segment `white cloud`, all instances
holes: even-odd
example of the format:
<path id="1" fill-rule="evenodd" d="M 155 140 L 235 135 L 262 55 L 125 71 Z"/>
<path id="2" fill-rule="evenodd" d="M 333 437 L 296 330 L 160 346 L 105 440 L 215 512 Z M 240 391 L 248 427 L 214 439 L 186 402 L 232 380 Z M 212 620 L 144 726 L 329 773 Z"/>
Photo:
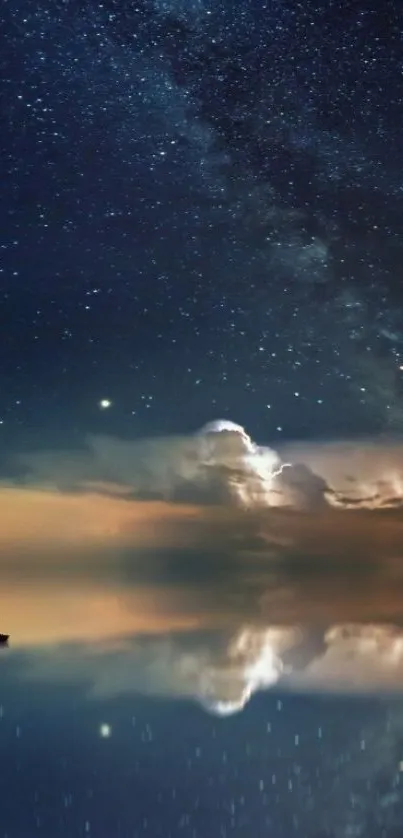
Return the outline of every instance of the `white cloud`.
<path id="1" fill-rule="evenodd" d="M 321 644 L 313 643 L 312 631 L 296 626 L 266 626 L 249 624 L 242 627 L 232 635 L 202 633 L 119 640 L 97 646 L 81 644 L 31 652 L 23 664 L 21 677 L 36 680 L 82 683 L 91 697 L 101 699 L 124 694 L 142 694 L 194 700 L 209 712 L 221 716 L 231 715 L 242 710 L 254 694 L 277 686 L 294 691 L 337 692 L 401 692 L 403 687 L 403 630 L 387 625 L 336 624 L 324 630 Z"/>

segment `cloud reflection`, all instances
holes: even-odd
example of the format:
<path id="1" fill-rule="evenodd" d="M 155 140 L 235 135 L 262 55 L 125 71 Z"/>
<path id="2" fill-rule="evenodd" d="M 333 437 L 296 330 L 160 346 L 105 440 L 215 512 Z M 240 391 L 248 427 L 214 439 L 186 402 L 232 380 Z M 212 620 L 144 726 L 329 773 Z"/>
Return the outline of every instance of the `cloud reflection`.
<path id="1" fill-rule="evenodd" d="M 0 489 L 0 630 L 11 634 L 12 649 L 20 658 L 23 677 L 79 679 L 96 695 L 133 691 L 194 698 L 221 715 L 241 709 L 254 692 L 278 684 L 291 689 L 403 689 L 403 446 L 396 441 L 290 445 L 280 452 L 254 444 L 243 429 L 229 422 L 213 423 L 194 436 L 129 442 L 105 438 L 90 440 L 84 453 L 43 452 L 21 458 L 19 480 L 4 482 Z"/>

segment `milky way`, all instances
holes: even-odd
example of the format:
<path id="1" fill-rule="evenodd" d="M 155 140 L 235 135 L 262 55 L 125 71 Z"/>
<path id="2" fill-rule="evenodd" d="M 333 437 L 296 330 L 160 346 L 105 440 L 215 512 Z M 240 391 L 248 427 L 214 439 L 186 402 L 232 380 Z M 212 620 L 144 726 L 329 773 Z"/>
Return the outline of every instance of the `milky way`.
<path id="1" fill-rule="evenodd" d="M 4 316 L 12 321 L 4 377 L 3 436 L 11 442 L 17 429 L 49 427 L 64 434 L 103 423 L 91 407 L 106 395 L 115 404 L 114 431 L 191 429 L 213 415 L 236 415 L 256 435 L 337 435 L 401 429 L 402 304 L 399 279 L 402 250 L 400 223 L 402 204 L 400 124 L 401 70 L 401 12 L 391 3 L 389 12 L 355 7 L 345 12 L 305 4 L 298 12 L 288 3 L 256 8 L 253 4 L 169 3 L 145 1 L 135 5 L 109 0 L 101 5 L 54 3 L 33 10 L 29 4 L 4 4 L 9 48 L 3 54 L 7 119 L 3 139 L 8 174 L 3 188 Z"/>

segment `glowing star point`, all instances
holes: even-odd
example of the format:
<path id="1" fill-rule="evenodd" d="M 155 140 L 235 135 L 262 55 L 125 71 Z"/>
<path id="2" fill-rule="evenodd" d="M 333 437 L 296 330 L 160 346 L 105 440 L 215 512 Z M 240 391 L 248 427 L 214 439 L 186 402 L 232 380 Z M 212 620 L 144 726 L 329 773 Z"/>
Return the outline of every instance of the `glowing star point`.
<path id="1" fill-rule="evenodd" d="M 99 734 L 101 738 L 109 738 L 111 735 L 112 730 L 110 725 L 106 723 L 102 723 L 99 728 Z"/>
<path id="2" fill-rule="evenodd" d="M 98 405 L 101 410 L 105 410 L 111 407 L 112 406 L 112 402 L 110 399 L 104 398 L 100 400 L 99 399 Z"/>

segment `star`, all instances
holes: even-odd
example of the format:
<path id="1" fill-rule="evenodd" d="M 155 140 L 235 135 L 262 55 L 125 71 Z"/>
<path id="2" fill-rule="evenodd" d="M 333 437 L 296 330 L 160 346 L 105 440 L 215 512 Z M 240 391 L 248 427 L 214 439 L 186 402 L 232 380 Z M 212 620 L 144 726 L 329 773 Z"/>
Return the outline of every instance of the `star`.
<path id="1" fill-rule="evenodd" d="M 104 410 L 110 408 L 112 405 L 112 401 L 106 398 L 102 399 L 98 402 L 99 409 Z"/>
<path id="2" fill-rule="evenodd" d="M 99 734 L 101 738 L 109 738 L 111 735 L 112 730 L 110 725 L 106 723 L 102 723 L 99 728 Z"/>

